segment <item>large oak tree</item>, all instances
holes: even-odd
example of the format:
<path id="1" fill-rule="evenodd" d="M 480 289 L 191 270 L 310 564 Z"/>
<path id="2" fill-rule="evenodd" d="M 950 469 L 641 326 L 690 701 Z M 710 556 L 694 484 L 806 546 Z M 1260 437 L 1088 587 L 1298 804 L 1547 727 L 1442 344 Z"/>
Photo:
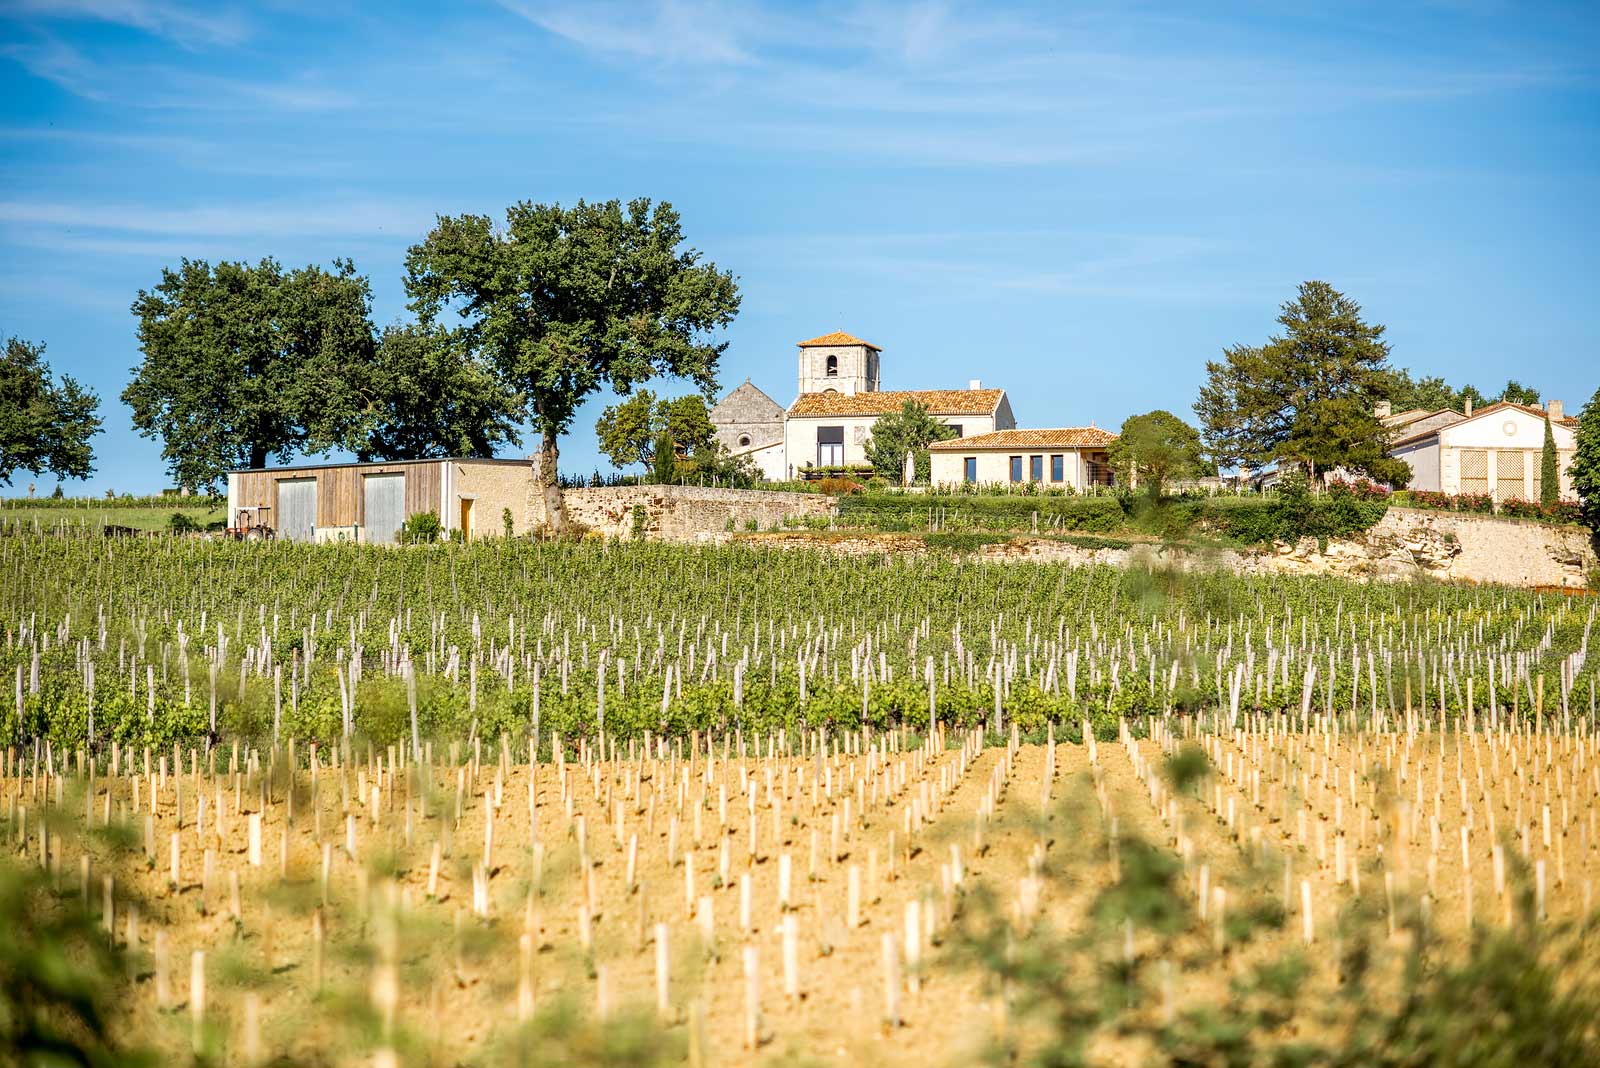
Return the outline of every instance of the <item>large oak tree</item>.
<path id="1" fill-rule="evenodd" d="M 1222 360 L 1207 362 L 1208 379 L 1195 406 L 1206 447 L 1219 466 L 1259 469 L 1273 463 L 1302 465 L 1311 477 L 1340 467 L 1403 486 L 1411 478 L 1409 465 L 1385 455 L 1389 434 L 1375 413 L 1378 402 L 1390 399 L 1396 386 L 1381 325 L 1364 322 L 1359 305 L 1322 281 L 1301 283 L 1296 299 L 1285 303 L 1277 320 L 1285 331 L 1259 346 L 1237 345 L 1226 350 Z"/>
<path id="2" fill-rule="evenodd" d="M 370 422 L 364 417 L 372 400 L 370 377 L 374 347 L 368 283 L 348 260 L 336 260 L 331 271 L 315 266 L 286 271 L 269 257 L 256 264 L 183 260 L 178 270 L 164 269 L 159 285 L 139 293 L 133 305 L 143 359 L 122 396 L 132 410 L 134 426 L 146 437 L 159 438 L 168 468 L 181 487 L 211 488 L 232 469 L 264 466 L 271 458 L 285 463 L 297 452 L 351 446 Z"/>
<path id="3" fill-rule="evenodd" d="M 549 525 L 557 531 L 566 525 L 557 476 L 558 436 L 568 430 L 580 404 L 604 386 L 623 396 L 659 374 L 691 379 L 704 393 L 714 389 L 717 362 L 727 343 L 711 341 L 710 334 L 733 321 L 740 304 L 735 278 L 685 246 L 679 215 L 669 204 L 638 200 L 562 206 L 520 202 L 508 208 L 503 228 L 484 215 L 440 216 L 434 229 L 408 253 L 406 285 L 413 309 L 426 327 L 453 310 L 460 323 L 452 332 L 467 350 L 484 355 L 508 390 L 516 394 L 541 443 L 539 472 Z"/>
<path id="4" fill-rule="evenodd" d="M 6 341 L 0 360 L 0 483 L 9 484 L 16 471 L 55 475 L 62 479 L 84 479 L 94 472 L 94 455 L 89 440 L 103 425 L 97 414 L 99 397 L 66 375 L 58 383 L 43 356 L 44 346 L 13 337 Z"/>

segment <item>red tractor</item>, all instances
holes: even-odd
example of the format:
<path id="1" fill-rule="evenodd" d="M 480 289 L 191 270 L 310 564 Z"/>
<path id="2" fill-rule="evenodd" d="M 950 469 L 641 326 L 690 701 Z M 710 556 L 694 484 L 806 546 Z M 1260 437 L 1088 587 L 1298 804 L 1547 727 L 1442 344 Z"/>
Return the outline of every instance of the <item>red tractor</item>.
<path id="1" fill-rule="evenodd" d="M 276 534 L 268 521 L 271 509 L 269 505 L 240 507 L 235 517 L 235 525 L 225 528 L 224 535 L 235 540 L 254 541 L 271 540 Z"/>

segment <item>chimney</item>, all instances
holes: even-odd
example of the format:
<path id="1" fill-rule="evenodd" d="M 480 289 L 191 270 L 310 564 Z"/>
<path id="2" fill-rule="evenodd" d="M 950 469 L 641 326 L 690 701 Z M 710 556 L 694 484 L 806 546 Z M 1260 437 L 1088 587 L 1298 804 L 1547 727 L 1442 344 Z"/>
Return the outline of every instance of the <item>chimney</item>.
<path id="1" fill-rule="evenodd" d="M 982 388 L 980 379 L 971 379 L 969 382 L 969 389 L 974 391 L 979 390 Z"/>
<path id="2" fill-rule="evenodd" d="M 1464 415 L 1468 417 L 1472 416 L 1473 412 L 1473 403 L 1470 396 L 1465 398 L 1464 407 Z"/>
<path id="3" fill-rule="evenodd" d="M 1392 406 L 1390 402 L 1386 401 L 1380 401 L 1375 404 L 1374 414 L 1380 420 L 1386 419 L 1390 417 L 1392 413 Z"/>
<path id="4" fill-rule="evenodd" d="M 1553 399 L 1547 402 L 1547 415 L 1549 420 L 1553 423 L 1561 423 L 1564 419 L 1564 405 L 1562 401 L 1558 399 Z"/>

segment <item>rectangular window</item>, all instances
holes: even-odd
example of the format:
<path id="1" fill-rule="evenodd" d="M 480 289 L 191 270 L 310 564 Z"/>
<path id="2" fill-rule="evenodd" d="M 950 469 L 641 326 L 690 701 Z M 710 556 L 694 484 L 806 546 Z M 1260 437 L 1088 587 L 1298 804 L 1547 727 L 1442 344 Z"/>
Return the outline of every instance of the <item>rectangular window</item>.
<path id="1" fill-rule="evenodd" d="M 1044 480 L 1044 457 L 1041 455 L 1035 455 L 1030 457 L 1029 466 L 1029 477 L 1031 481 L 1039 482 Z"/>
<path id="2" fill-rule="evenodd" d="M 978 481 L 977 466 L 977 458 L 969 456 L 964 458 L 964 481 L 968 483 L 974 484 Z"/>
<path id="3" fill-rule="evenodd" d="M 818 447 L 818 465 L 823 467 L 832 466 L 841 466 L 844 462 L 844 428 L 840 426 L 828 427 L 829 426 L 818 427 L 817 435 Z"/>
<path id="4" fill-rule="evenodd" d="M 1009 457 L 1010 481 L 1013 483 L 1019 483 L 1023 481 L 1023 457 L 1019 455 Z"/>
<path id="5" fill-rule="evenodd" d="M 964 436 L 963 427 L 961 424 L 953 424 L 945 424 L 953 433 L 953 438 L 960 438 Z"/>
<path id="6" fill-rule="evenodd" d="M 1050 459 L 1051 481 L 1057 483 L 1064 481 L 1064 455 L 1060 454 L 1053 454 Z"/>

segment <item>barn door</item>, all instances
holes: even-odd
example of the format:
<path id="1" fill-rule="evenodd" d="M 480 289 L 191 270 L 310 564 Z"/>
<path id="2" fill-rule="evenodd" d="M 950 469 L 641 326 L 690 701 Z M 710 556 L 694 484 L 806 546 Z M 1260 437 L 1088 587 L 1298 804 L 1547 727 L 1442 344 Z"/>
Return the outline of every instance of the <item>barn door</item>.
<path id="1" fill-rule="evenodd" d="M 292 541 L 309 542 L 313 540 L 316 522 L 317 502 L 317 481 L 314 477 L 278 480 L 278 505 L 275 525 L 278 536 Z"/>
<path id="2" fill-rule="evenodd" d="M 404 495 L 405 477 L 403 473 L 370 475 L 364 478 L 364 510 L 365 520 L 364 541 L 380 545 L 394 543 L 398 538 L 398 533 L 405 519 L 404 508 Z"/>

